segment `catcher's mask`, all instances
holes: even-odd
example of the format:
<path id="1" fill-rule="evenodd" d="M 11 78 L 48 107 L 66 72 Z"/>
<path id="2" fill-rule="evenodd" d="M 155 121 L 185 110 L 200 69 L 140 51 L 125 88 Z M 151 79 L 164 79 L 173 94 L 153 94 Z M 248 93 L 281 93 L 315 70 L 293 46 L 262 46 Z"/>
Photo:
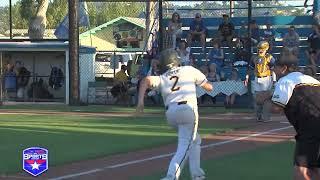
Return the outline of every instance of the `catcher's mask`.
<path id="1" fill-rule="evenodd" d="M 162 51 L 160 55 L 160 65 L 161 75 L 170 69 L 175 68 L 173 67 L 178 67 L 180 63 L 180 59 L 176 50 L 172 49 L 167 49 L 163 51 Z"/>

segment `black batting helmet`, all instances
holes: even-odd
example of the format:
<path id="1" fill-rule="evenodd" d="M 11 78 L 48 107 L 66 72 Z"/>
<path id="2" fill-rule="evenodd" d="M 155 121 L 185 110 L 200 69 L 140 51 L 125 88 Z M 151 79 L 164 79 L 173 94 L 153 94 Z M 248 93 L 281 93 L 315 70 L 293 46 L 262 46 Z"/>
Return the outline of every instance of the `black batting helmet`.
<path id="1" fill-rule="evenodd" d="M 168 70 L 179 66 L 180 62 L 179 56 L 176 50 L 172 49 L 167 49 L 163 51 L 162 51 L 160 55 L 160 67 L 161 73 L 165 73 Z"/>

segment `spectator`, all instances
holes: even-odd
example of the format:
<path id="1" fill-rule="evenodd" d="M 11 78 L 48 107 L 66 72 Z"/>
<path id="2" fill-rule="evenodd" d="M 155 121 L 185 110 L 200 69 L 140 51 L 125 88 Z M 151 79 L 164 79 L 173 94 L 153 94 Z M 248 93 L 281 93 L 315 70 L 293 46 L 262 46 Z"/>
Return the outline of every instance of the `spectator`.
<path id="1" fill-rule="evenodd" d="M 219 41 L 215 40 L 211 40 L 211 41 L 213 48 L 209 52 L 206 59 L 207 59 L 207 64 L 210 65 L 211 63 L 215 63 L 216 65 L 217 73 L 220 75 L 224 60 L 224 54 L 223 50 L 220 46 L 220 45 Z"/>
<path id="2" fill-rule="evenodd" d="M 236 96 L 236 94 L 234 93 L 229 96 L 226 96 L 225 103 L 225 107 L 228 108 L 233 106 L 235 102 Z M 240 79 L 238 70 L 235 68 L 233 68 L 231 74 L 231 78 L 226 80 L 236 81 L 240 81 L 242 79 Z"/>
<path id="3" fill-rule="evenodd" d="M 253 44 L 253 46 L 257 44 L 260 40 L 260 32 L 259 27 L 256 22 L 255 20 L 252 20 L 250 24 L 250 28 L 249 28 L 251 32 L 251 41 Z"/>
<path id="4" fill-rule="evenodd" d="M 283 45 L 284 49 L 286 49 L 290 52 L 297 57 L 298 57 L 299 49 L 299 36 L 295 30 L 295 28 L 294 26 L 290 26 L 289 30 L 288 28 L 288 33 L 286 33 L 283 39 Z"/>
<path id="5" fill-rule="evenodd" d="M 263 30 L 262 36 L 262 40 L 266 41 L 268 42 L 270 46 L 269 51 L 273 50 L 272 49 L 275 38 L 275 32 L 271 27 L 271 23 L 268 21 L 266 24 L 266 29 Z"/>
<path id="6" fill-rule="evenodd" d="M 29 82 L 30 77 L 31 73 L 27 70 L 27 68 L 22 65 L 21 62 L 20 63 L 16 63 L 17 71 L 17 96 L 18 98 L 23 99 L 27 98 L 27 88 L 26 88 Z"/>
<path id="7" fill-rule="evenodd" d="M 309 51 L 313 51 L 313 50 L 315 51 L 317 56 L 320 54 L 320 25 L 317 25 L 315 24 L 311 27 L 313 28 L 313 32 L 308 36 L 308 41 L 310 49 Z"/>
<path id="8" fill-rule="evenodd" d="M 188 35 L 187 40 L 188 44 L 190 45 L 192 41 L 200 41 L 202 46 L 202 51 L 205 52 L 205 45 L 206 41 L 207 29 L 205 25 L 204 26 L 204 21 L 202 20 L 201 15 L 200 13 L 196 13 L 195 18 L 191 23 L 190 26 L 190 31 Z"/>
<path id="9" fill-rule="evenodd" d="M 180 47 L 176 49 L 176 50 L 180 58 L 181 64 L 183 66 L 190 65 L 194 65 L 193 58 L 190 51 L 191 51 L 190 47 L 188 47 L 187 42 L 183 40 L 184 41 L 180 41 L 179 46 Z"/>
<path id="10" fill-rule="evenodd" d="M 313 3 L 313 17 L 316 24 L 320 25 L 320 4 L 319 0 L 314 0 Z M 306 8 L 307 6 L 307 4 L 308 0 L 305 0 L 304 5 Z"/>
<path id="11" fill-rule="evenodd" d="M 247 42 L 247 39 L 246 39 L 243 41 L 242 42 L 240 38 L 236 38 L 236 41 L 234 43 L 234 58 L 233 60 L 234 62 L 239 61 L 249 62 L 249 54 L 246 47 L 245 48 L 244 42 Z"/>
<path id="12" fill-rule="evenodd" d="M 209 66 L 209 70 L 206 77 L 207 77 L 207 80 L 211 82 L 215 82 L 220 81 L 220 76 L 217 74 L 216 65 L 215 63 L 211 63 Z M 201 96 L 201 103 L 202 105 L 208 96 L 211 100 L 214 105 L 216 102 L 216 97 L 213 97 L 207 94 L 203 94 L 205 95 Z"/>
<path id="13" fill-rule="evenodd" d="M 6 97 L 7 99 L 10 98 L 15 97 L 17 88 L 17 81 L 16 72 L 14 70 L 14 65 L 10 63 L 8 63 L 5 70 L 4 75 L 4 85 Z"/>
<path id="14" fill-rule="evenodd" d="M 180 20 L 180 15 L 176 12 L 174 12 L 170 21 L 169 22 L 168 26 L 169 44 L 170 44 L 169 48 L 176 48 L 177 44 L 176 42 L 179 42 L 181 40 L 182 30 L 181 31 L 182 24 Z"/>
<path id="15" fill-rule="evenodd" d="M 147 75 L 150 76 L 159 76 L 160 74 L 160 64 L 159 60 L 155 59 L 152 59 L 151 62 L 151 66 L 149 71 Z M 154 105 L 159 104 L 160 102 L 160 92 L 156 90 L 149 89 L 147 90 L 148 94 L 147 92 L 148 98 L 149 96 Z"/>
<path id="16" fill-rule="evenodd" d="M 229 47 L 232 48 L 232 40 L 234 36 L 234 25 L 230 22 L 229 21 L 229 16 L 225 14 L 223 16 L 223 23 L 220 24 L 218 29 L 219 35 L 219 39 L 221 44 L 222 43 L 226 41 Z"/>
<path id="17" fill-rule="evenodd" d="M 241 21 L 241 26 L 238 32 L 238 37 L 243 43 L 248 37 L 248 31 L 245 24 L 245 21 Z"/>
<path id="18" fill-rule="evenodd" d="M 318 67 L 320 64 L 320 55 L 317 55 L 317 52 L 315 50 L 311 50 L 307 52 L 307 56 L 309 60 L 309 65 L 313 67 L 316 72 L 318 68 Z"/>
<path id="19" fill-rule="evenodd" d="M 119 98 L 124 98 L 125 94 L 126 95 L 128 88 L 128 77 L 126 73 L 127 68 L 126 65 L 122 65 L 120 71 L 116 73 L 114 80 L 114 85 L 111 89 L 110 91 L 111 93 L 116 99 L 115 103 L 116 103 L 121 99 Z"/>
<path id="20" fill-rule="evenodd" d="M 155 59 L 152 59 L 151 61 L 151 65 L 149 69 L 149 71 L 147 75 L 150 76 L 158 76 L 160 75 L 160 71 L 159 67 L 160 63 L 159 60 Z"/>
<path id="21" fill-rule="evenodd" d="M 211 63 L 209 66 L 209 71 L 207 76 L 207 80 L 211 82 L 215 82 L 220 81 L 220 77 L 218 73 L 217 72 L 217 65 L 215 63 Z"/>

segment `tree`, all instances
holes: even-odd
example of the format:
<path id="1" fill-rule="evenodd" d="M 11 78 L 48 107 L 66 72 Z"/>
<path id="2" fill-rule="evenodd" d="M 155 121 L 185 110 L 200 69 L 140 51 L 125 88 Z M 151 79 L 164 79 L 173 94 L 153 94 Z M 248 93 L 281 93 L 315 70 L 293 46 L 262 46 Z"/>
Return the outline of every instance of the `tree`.
<path id="1" fill-rule="evenodd" d="M 35 17 L 32 18 L 30 22 L 28 32 L 30 40 L 31 39 L 43 39 L 45 30 L 46 28 L 47 21 L 46 14 L 48 8 L 49 0 L 37 0 L 38 4 L 36 13 Z"/>
<path id="2" fill-rule="evenodd" d="M 47 14 L 47 28 L 54 29 L 56 28 L 63 19 L 68 12 L 68 1 L 66 0 L 52 0 L 49 4 Z"/>
<path id="3" fill-rule="evenodd" d="M 88 4 L 89 17 L 90 21 L 91 27 L 95 27 L 99 25 L 103 24 L 111 20 L 121 16 L 138 17 L 139 14 L 144 11 L 145 4 L 140 2 L 110 2 L 106 3 L 100 2 L 93 2 Z"/>

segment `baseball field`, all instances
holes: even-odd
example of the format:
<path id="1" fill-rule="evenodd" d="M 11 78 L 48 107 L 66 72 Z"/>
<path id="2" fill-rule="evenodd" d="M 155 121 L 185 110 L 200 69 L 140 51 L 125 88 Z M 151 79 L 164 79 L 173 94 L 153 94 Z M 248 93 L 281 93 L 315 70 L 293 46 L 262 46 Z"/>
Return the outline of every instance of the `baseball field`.
<path id="1" fill-rule="evenodd" d="M 0 172 L 0 179 L 34 179 L 22 170 L 22 151 L 29 147 L 37 146 L 47 148 L 49 152 L 49 170 L 40 176 L 40 178 L 51 179 L 72 179 L 153 180 L 159 179 L 165 175 L 169 161 L 176 147 L 176 132 L 166 124 L 163 107 L 147 107 L 144 116 L 134 117 L 135 109 L 131 107 L 109 106 L 86 106 L 76 107 L 60 105 L 17 105 L 13 106 L 2 106 L 0 112 L 0 151 L 1 155 Z M 294 133 L 291 127 L 283 116 L 274 116 L 271 122 L 265 123 L 259 123 L 255 122 L 252 111 L 248 109 L 228 109 L 213 107 L 203 107 L 199 109 L 200 117 L 199 129 L 203 139 L 202 144 L 202 164 L 208 179 L 234 180 L 243 179 L 250 180 L 291 179 L 293 148 L 294 144 L 292 140 Z M 182 180 L 189 180 L 188 167 L 183 172 Z"/>

